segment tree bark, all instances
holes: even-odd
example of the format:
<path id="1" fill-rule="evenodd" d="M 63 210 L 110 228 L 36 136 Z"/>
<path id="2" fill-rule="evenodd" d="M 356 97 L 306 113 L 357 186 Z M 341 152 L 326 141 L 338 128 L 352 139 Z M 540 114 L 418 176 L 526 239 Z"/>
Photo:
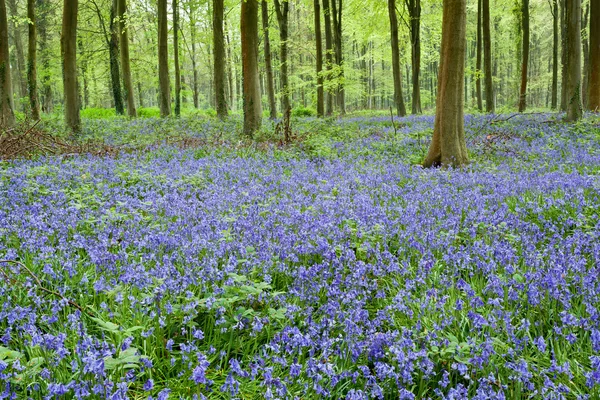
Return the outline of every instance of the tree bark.
<path id="1" fill-rule="evenodd" d="M 326 82 L 328 80 L 326 102 L 326 115 L 330 117 L 333 113 L 333 95 L 331 92 L 331 87 L 330 82 L 332 77 L 333 57 L 333 43 L 331 25 L 330 0 L 323 0 L 323 7 L 325 31 L 326 53 L 325 52 L 326 60 L 326 68 L 327 72 L 326 77 Z"/>
<path id="2" fill-rule="evenodd" d="M 332 5 L 331 9 L 333 17 L 334 43 L 336 65 L 339 71 L 338 76 L 337 91 L 336 95 L 338 107 L 341 114 L 345 114 L 345 101 L 344 78 L 343 47 L 342 49 L 342 0 L 331 0 Z"/>
<path id="3" fill-rule="evenodd" d="M 121 86 L 121 77 L 119 63 L 119 33 L 118 24 L 115 19 L 117 15 L 117 0 L 112 0 L 112 4 L 110 12 L 110 35 L 108 39 L 109 54 L 110 60 L 111 82 L 116 114 L 120 115 L 124 115 L 124 107 Z M 98 15 L 101 16 L 100 10 L 98 8 Z"/>
<path id="4" fill-rule="evenodd" d="M 560 0 L 561 32 L 561 46 L 562 50 L 561 59 L 561 100 L 560 111 L 567 111 L 567 79 L 568 64 L 567 55 L 568 51 L 567 46 L 567 22 L 566 11 L 567 7 L 566 2 L 568 0 Z"/>
<path id="5" fill-rule="evenodd" d="M 324 97 L 323 76 L 322 72 L 323 66 L 322 41 L 320 10 L 320 0 L 314 0 L 314 14 L 315 32 L 316 54 L 316 65 L 317 87 L 317 114 L 320 118 L 324 116 Z"/>
<path id="6" fill-rule="evenodd" d="M 478 0 L 477 28 L 476 59 L 476 65 L 475 78 L 476 90 L 477 106 L 479 111 L 483 111 L 482 94 L 481 80 L 482 72 L 482 51 L 483 47 L 482 42 L 482 0 Z"/>
<path id="7" fill-rule="evenodd" d="M 558 0 L 553 0 L 551 6 L 552 13 L 553 17 L 553 49 L 552 72 L 552 82 L 551 105 L 551 109 L 554 110 L 558 107 L 558 62 L 559 32 L 559 28 L 558 24 L 559 18 Z"/>
<path id="8" fill-rule="evenodd" d="M 423 167 L 442 166 L 458 167 L 468 163 L 468 157 L 464 133 L 464 102 L 462 86 L 464 78 L 466 47 L 466 0 L 443 0 L 443 11 L 442 37 L 438 83 L 438 93 L 433 137 Z"/>
<path id="9" fill-rule="evenodd" d="M 521 81 L 519 107 L 519 112 L 523 112 L 526 110 L 527 102 L 527 92 L 528 70 L 529 58 L 530 38 L 529 15 L 529 0 L 522 0 L 522 10 L 521 8 L 523 42 L 522 43 L 522 56 Z"/>
<path id="10" fill-rule="evenodd" d="M 120 35 L 120 57 L 121 63 L 123 84 L 125 92 L 125 96 L 127 104 L 127 108 L 128 116 L 133 118 L 137 116 L 134 98 L 134 91 L 132 82 L 129 49 L 128 28 L 128 24 L 127 20 L 128 16 L 127 9 L 127 0 L 118 0 L 117 10 L 118 20 L 118 28 Z"/>
<path id="11" fill-rule="evenodd" d="M 40 120 L 40 110 L 37 89 L 37 41 L 36 28 L 37 30 L 35 11 L 35 0 L 27 0 L 27 15 L 30 22 L 28 25 L 28 55 L 27 76 L 29 100 L 32 120 Z"/>
<path id="12" fill-rule="evenodd" d="M 17 72 L 19 92 L 21 98 L 27 96 L 27 86 L 26 73 L 25 60 L 21 35 L 21 28 L 14 22 L 10 25 L 12 25 L 14 41 L 17 65 Z M 8 4 L 12 17 L 19 18 L 16 0 L 9 0 Z"/>
<path id="13" fill-rule="evenodd" d="M 482 0 L 482 18 L 483 40 L 484 64 L 485 95 L 486 99 L 486 111 L 489 113 L 493 113 L 495 109 L 494 92 L 493 82 L 492 63 L 491 38 L 490 23 L 490 9 L 489 0 Z"/>
<path id="14" fill-rule="evenodd" d="M 41 102 L 42 111 L 49 113 L 53 111 L 53 93 L 51 84 L 50 63 L 47 28 L 48 22 L 48 13 L 52 11 L 47 0 L 37 0 L 37 8 L 39 13 L 38 20 L 40 54 L 42 69 L 42 73 L 40 79 L 42 85 L 41 90 L 42 97 Z"/>
<path id="15" fill-rule="evenodd" d="M 179 4 L 177 0 L 173 0 L 172 6 L 173 8 L 173 45 L 174 59 L 175 81 L 175 99 L 174 110 L 175 116 L 179 117 L 181 114 L 181 73 L 179 61 Z M 223 74 L 224 76 L 224 69 Z"/>
<path id="16" fill-rule="evenodd" d="M 267 83 L 267 92 L 269 101 L 270 119 L 276 119 L 277 115 L 277 110 L 275 96 L 274 82 L 273 73 L 271 52 L 269 34 L 269 25 L 268 4 L 266 0 L 261 0 L 262 23 L 264 42 L 264 48 L 265 68 Z"/>
<path id="17" fill-rule="evenodd" d="M 192 84 L 193 98 L 194 108 L 197 109 L 199 108 L 199 96 L 198 73 L 196 55 L 196 21 L 194 15 L 194 11 L 192 3 L 190 1 L 189 6 L 189 20 L 190 30 L 191 52 L 191 61 L 193 73 L 193 80 Z"/>
<path id="18" fill-rule="evenodd" d="M 15 120 L 13 98 L 12 83 L 10 67 L 8 36 L 8 23 L 5 0 L 0 0 L 0 128 L 10 128 L 15 124 Z"/>
<path id="19" fill-rule="evenodd" d="M 213 18 L 212 22 L 213 28 L 213 43 L 214 81 L 215 97 L 217 116 L 221 119 L 225 119 L 228 115 L 226 93 L 226 79 L 225 75 L 226 69 L 225 46 L 223 26 L 224 14 L 224 0 L 214 0 L 213 5 Z"/>
<path id="20" fill-rule="evenodd" d="M 410 20 L 411 52 L 412 76 L 412 114 L 420 114 L 422 111 L 421 107 L 420 84 L 421 45 L 420 40 L 420 27 L 421 7 L 420 0 L 406 0 L 406 4 L 409 12 Z"/>
<path id="21" fill-rule="evenodd" d="M 159 96 L 160 116 L 164 118 L 171 114 L 170 84 L 168 58 L 168 31 L 167 8 L 167 0 L 158 0 L 158 58 L 159 80 Z"/>
<path id="22" fill-rule="evenodd" d="M 241 6 L 241 36 L 242 58 L 243 90 L 244 132 L 248 136 L 252 137 L 255 132 L 259 129 L 262 123 L 262 107 L 261 102 L 258 57 L 258 0 L 245 0 Z"/>
<path id="23" fill-rule="evenodd" d="M 396 12 L 396 5 L 395 0 L 388 0 L 388 10 L 390 23 L 391 35 L 392 61 L 392 65 L 394 85 L 394 100 L 396 107 L 398 116 L 402 117 L 406 115 L 406 108 L 404 102 L 402 90 L 402 73 L 400 63 L 400 58 L 398 41 L 398 28 Z"/>
<path id="24" fill-rule="evenodd" d="M 587 97 L 588 95 L 588 109 L 596 112 L 600 111 L 600 0 L 590 0 L 590 22 L 589 45 L 589 80 Z"/>
<path id="25" fill-rule="evenodd" d="M 78 133 L 81 127 L 77 78 L 77 65 L 76 61 L 77 41 L 77 22 L 78 0 L 64 0 L 61 40 L 61 50 L 63 69 L 64 104 L 65 123 L 70 128 L 73 133 Z"/>
<path id="26" fill-rule="evenodd" d="M 285 113 L 290 107 L 290 93 L 288 71 L 288 47 L 289 25 L 289 4 L 288 0 L 274 0 L 275 9 L 277 17 L 279 29 L 280 37 L 280 88 L 282 95 L 282 112 Z"/>
<path id="27" fill-rule="evenodd" d="M 567 34 L 567 79 L 566 83 L 567 117 L 567 121 L 576 121 L 582 118 L 581 79 L 581 0 L 571 0 L 567 2 L 566 10 Z"/>

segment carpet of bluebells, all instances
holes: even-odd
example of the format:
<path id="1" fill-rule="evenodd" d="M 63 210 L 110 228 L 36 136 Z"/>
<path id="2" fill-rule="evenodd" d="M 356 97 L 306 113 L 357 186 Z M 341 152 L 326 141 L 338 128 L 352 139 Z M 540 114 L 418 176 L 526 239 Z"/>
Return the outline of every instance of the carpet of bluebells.
<path id="1" fill-rule="evenodd" d="M 0 285 L 0 399 L 467 399 L 596 399 L 600 397 L 600 120 L 594 115 L 575 125 L 565 125 L 549 114 L 509 118 L 469 115 L 466 120 L 472 164 L 464 170 L 425 170 L 414 164 L 424 155 L 434 121 L 428 115 L 397 120 L 395 130 L 387 117 L 359 117 L 321 122 L 309 119 L 293 122 L 304 139 L 286 149 L 275 143 L 248 146 L 235 139 L 240 122 L 142 120 L 87 121 L 88 133 L 115 142 L 130 140 L 152 143 L 166 131 L 219 138 L 220 144 L 184 149 L 166 144 L 114 158 L 81 156 L 0 162 Z"/>

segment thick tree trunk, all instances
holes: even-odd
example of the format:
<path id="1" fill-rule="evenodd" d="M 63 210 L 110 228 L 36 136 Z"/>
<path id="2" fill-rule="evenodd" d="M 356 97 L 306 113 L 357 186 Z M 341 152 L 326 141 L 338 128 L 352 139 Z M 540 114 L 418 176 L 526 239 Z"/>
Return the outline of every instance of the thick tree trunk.
<path id="1" fill-rule="evenodd" d="M 158 58 L 159 80 L 159 98 L 160 114 L 162 118 L 169 116 L 171 113 L 170 84 L 168 58 L 168 29 L 167 6 L 167 0 L 158 0 Z"/>
<path id="2" fill-rule="evenodd" d="M 280 88 L 282 95 L 282 112 L 285 113 L 290 107 L 290 93 L 288 71 L 288 47 L 289 25 L 289 4 L 288 0 L 274 0 L 275 8 L 279 27 L 280 39 Z"/>
<path id="3" fill-rule="evenodd" d="M 567 78 L 566 83 L 567 117 L 567 121 L 575 121 L 581 119 L 582 115 L 581 83 L 581 0 L 571 0 L 567 2 L 566 16 L 567 28 Z"/>
<path id="4" fill-rule="evenodd" d="M 482 0 L 482 23 L 483 35 L 484 69 L 485 88 L 486 106 L 486 111 L 489 113 L 493 113 L 495 109 L 494 92 L 493 82 L 492 63 L 491 38 L 490 23 L 490 9 L 489 0 Z"/>
<path id="5" fill-rule="evenodd" d="M 262 121 L 262 111 L 260 91 L 259 69 L 258 62 L 258 11 L 259 7 L 258 0 L 247 0 L 242 2 L 241 11 L 241 36 L 242 58 L 243 90 L 244 132 L 248 136 L 252 137 L 255 132 L 260 128 Z"/>
<path id="6" fill-rule="evenodd" d="M 324 116 L 324 97 L 323 76 L 322 72 L 323 66 L 322 41 L 320 10 L 320 0 L 314 0 L 315 41 L 316 45 L 316 65 L 317 87 L 317 114 L 320 118 Z"/>
<path id="7" fill-rule="evenodd" d="M 551 7 L 553 18 L 553 49 L 552 72 L 552 82 L 551 105 L 551 109 L 555 110 L 558 105 L 558 66 L 559 28 L 558 24 L 559 18 L 558 0 L 553 0 Z"/>
<path id="8" fill-rule="evenodd" d="M 589 68 L 590 74 L 589 73 L 588 98 L 588 109 L 596 112 L 600 111 L 600 0 L 590 0 L 590 28 L 589 39 L 590 37 L 589 54 L 590 64 Z"/>
<path id="9" fill-rule="evenodd" d="M 120 35 L 120 56 L 122 72 L 123 83 L 127 105 L 128 117 L 135 117 L 137 116 L 134 98 L 134 91 L 132 82 L 129 51 L 129 47 L 127 15 L 127 0 L 118 0 L 117 13 L 119 22 L 118 27 Z"/>
<path id="10" fill-rule="evenodd" d="M 7 128 L 13 126 L 15 122 L 12 85 L 9 54 L 8 33 L 8 23 L 5 0 L 0 0 L 0 128 Z"/>
<path id="11" fill-rule="evenodd" d="M 66 125 L 70 128 L 73 133 L 79 133 L 81 125 L 78 88 L 77 79 L 77 65 L 76 61 L 77 41 L 77 22 L 78 0 L 64 0 L 61 41 L 61 50 L 63 69 L 64 103 L 64 112 Z"/>
<path id="12" fill-rule="evenodd" d="M 412 76 L 412 114 L 420 114 L 422 111 L 421 107 L 420 84 L 421 45 L 420 40 L 420 27 L 421 7 L 420 0 L 406 0 L 406 4 L 409 12 L 410 20 L 411 52 Z"/>
<path id="13" fill-rule="evenodd" d="M 262 24 L 264 40 L 264 48 L 265 68 L 267 83 L 267 91 L 269 102 L 270 118 L 274 120 L 277 116 L 277 110 L 276 105 L 274 83 L 272 63 L 269 34 L 269 27 L 268 4 L 266 0 L 261 0 Z"/>
<path id="14" fill-rule="evenodd" d="M 27 87 L 25 59 L 20 27 L 13 20 L 12 25 L 13 34 L 17 67 L 18 84 L 20 97 L 26 97 L 28 92 Z M 16 0 L 9 0 L 8 3 L 11 15 L 15 18 L 19 18 Z"/>
<path id="15" fill-rule="evenodd" d="M 36 58 L 37 50 L 37 41 L 36 28 L 37 30 L 35 11 L 35 0 L 27 0 L 27 15 L 30 22 L 28 25 L 28 53 L 27 76 L 29 100 L 32 120 L 40 120 L 40 110 L 37 89 L 37 56 Z"/>
<path id="16" fill-rule="evenodd" d="M 179 117 L 181 113 L 181 73 L 179 61 L 179 4 L 177 0 L 173 0 L 172 4 L 173 10 L 173 45 L 174 59 L 175 81 L 175 99 L 174 110 L 175 116 Z M 223 68 L 223 75 L 225 73 Z"/>
<path id="17" fill-rule="evenodd" d="M 425 167 L 440 166 L 450 166 L 457 167 L 469 163 L 464 134 L 464 102 L 462 86 L 464 78 L 466 47 L 466 0 L 443 0 L 443 14 L 442 37 L 438 83 L 438 93 L 433 137 L 425 160 L 423 164 Z"/>
<path id="18" fill-rule="evenodd" d="M 110 60 L 111 82 L 112 89 L 115 106 L 116 114 L 120 115 L 124 115 L 124 107 L 121 86 L 121 77 L 119 63 L 119 34 L 118 23 L 114 22 L 117 15 L 117 0 L 112 0 L 112 4 L 110 14 L 110 35 L 108 39 L 109 54 Z M 99 18 L 101 15 L 99 9 L 98 11 Z"/>
<path id="19" fill-rule="evenodd" d="M 400 63 L 400 57 L 398 43 L 398 30 L 395 0 L 388 0 L 388 10 L 390 23 L 391 35 L 392 59 L 392 66 L 394 85 L 394 100 L 396 107 L 398 116 L 402 117 L 406 115 L 406 110 L 403 97 L 402 88 L 402 73 Z"/>
<path id="20" fill-rule="evenodd" d="M 332 7 L 334 38 L 335 58 L 337 66 L 339 70 L 338 76 L 337 93 L 336 92 L 337 104 L 341 114 L 345 114 L 345 100 L 344 77 L 343 49 L 342 46 L 342 0 L 331 0 Z"/>
<path id="21" fill-rule="evenodd" d="M 482 94 L 481 82 L 482 70 L 482 51 L 483 47 L 482 40 L 482 0 L 478 0 L 477 28 L 476 59 L 476 65 L 475 78 L 476 90 L 477 106 L 479 111 L 483 111 Z"/>
<path id="22" fill-rule="evenodd" d="M 522 32 L 523 36 L 522 49 L 521 84 L 520 90 L 519 112 L 523 112 L 526 110 L 527 102 L 527 93 L 528 71 L 529 58 L 530 38 L 529 15 L 529 0 L 522 0 L 522 8 L 521 12 L 522 20 Z"/>
<path id="23" fill-rule="evenodd" d="M 327 72 L 326 76 L 326 80 L 330 81 L 332 77 L 333 59 L 333 42 L 331 26 L 331 19 L 330 0 L 323 0 L 323 7 L 325 31 L 326 53 L 326 68 Z M 330 117 L 333 113 L 333 94 L 331 93 L 330 84 L 327 85 L 326 108 L 326 115 Z"/>
<path id="24" fill-rule="evenodd" d="M 225 119 L 228 115 L 226 95 L 226 82 L 225 75 L 226 69 L 225 46 L 223 26 L 224 14 L 224 0 L 214 0 L 213 5 L 213 42 L 214 82 L 216 109 L 219 119 Z"/>

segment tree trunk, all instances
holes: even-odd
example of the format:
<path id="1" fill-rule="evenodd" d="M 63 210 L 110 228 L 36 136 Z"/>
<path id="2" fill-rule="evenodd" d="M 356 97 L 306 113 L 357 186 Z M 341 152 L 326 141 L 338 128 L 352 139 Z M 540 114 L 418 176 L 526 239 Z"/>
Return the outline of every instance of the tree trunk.
<path id="1" fill-rule="evenodd" d="M 422 111 L 421 107 L 420 86 L 420 74 L 421 54 L 420 31 L 420 25 L 421 7 L 420 0 L 406 0 L 406 4 L 409 12 L 410 20 L 411 52 L 412 76 L 412 114 L 420 114 Z"/>
<path id="2" fill-rule="evenodd" d="M 168 29 L 167 6 L 167 0 L 158 0 L 158 58 L 159 80 L 159 96 L 160 116 L 164 118 L 170 115 L 171 111 L 170 84 L 168 58 Z"/>
<path id="3" fill-rule="evenodd" d="M 523 112 L 526 110 L 527 100 L 527 92 L 528 70 L 529 58 L 530 38 L 529 15 L 529 0 L 522 0 L 522 10 L 521 8 L 523 38 L 522 47 L 522 57 L 521 80 L 519 108 L 519 112 Z"/>
<path id="4" fill-rule="evenodd" d="M 483 49 L 482 40 L 482 0 L 478 0 L 477 28 L 476 59 L 476 67 L 475 76 L 476 90 L 477 106 L 479 111 L 483 111 L 482 96 L 481 80 L 482 72 L 482 47 Z"/>
<path id="5" fill-rule="evenodd" d="M 589 50 L 590 68 L 588 91 L 588 109 L 596 112 L 600 111 L 600 0 L 590 0 L 590 32 L 589 36 L 590 40 Z"/>
<path id="6" fill-rule="evenodd" d="M 40 79 L 42 85 L 41 90 L 42 97 L 41 102 L 41 110 L 47 113 L 52 112 L 53 106 L 53 95 L 51 83 L 50 65 L 50 61 L 47 29 L 48 21 L 48 13 L 52 11 L 47 0 L 37 0 L 37 7 L 39 14 L 38 19 L 40 58 L 41 56 L 42 73 Z"/>
<path id="7" fill-rule="evenodd" d="M 566 16 L 567 28 L 567 79 L 566 83 L 567 117 L 567 121 L 576 121 L 582 118 L 581 81 L 581 0 L 571 0 L 567 2 Z"/>
<path id="8" fill-rule="evenodd" d="M 20 27 L 13 20 L 12 25 L 15 49 L 17 65 L 17 72 L 19 92 L 21 98 L 27 96 L 27 86 L 25 60 L 21 35 L 21 31 Z M 16 0 L 9 0 L 8 4 L 12 17 L 19 18 Z"/>
<path id="9" fill-rule="evenodd" d="M 275 8 L 279 27 L 280 37 L 280 89 L 282 93 L 282 111 L 284 115 L 290 106 L 290 93 L 288 73 L 288 55 L 289 17 L 289 4 L 288 0 L 274 0 Z"/>
<path id="10" fill-rule="evenodd" d="M 269 27 L 268 4 L 266 0 L 261 0 L 262 24 L 264 39 L 264 49 L 265 67 L 267 83 L 267 92 L 269 101 L 270 117 L 272 119 L 276 119 L 277 115 L 277 110 L 276 105 L 274 83 L 272 63 L 269 34 Z"/>
<path id="11" fill-rule="evenodd" d="M 120 115 L 124 115 L 124 107 L 121 86 L 121 78 L 119 64 L 119 34 L 118 23 L 114 22 L 117 15 L 117 0 L 112 0 L 112 4 L 110 14 L 110 35 L 108 39 L 109 54 L 110 60 L 111 82 L 116 114 Z M 101 15 L 100 10 L 98 10 L 99 18 Z"/>
<path id="12" fill-rule="evenodd" d="M 244 132 L 248 136 L 252 137 L 254 133 L 260 128 L 262 121 L 262 111 L 260 89 L 258 58 L 258 0 L 245 0 L 241 6 L 241 36 L 242 58 L 243 90 Z"/>
<path id="13" fill-rule="evenodd" d="M 567 72 L 568 64 L 567 55 L 568 51 L 567 46 L 567 22 L 566 11 L 567 7 L 566 2 L 568 0 L 560 0 L 561 22 L 561 46 L 562 50 L 561 59 L 561 102 L 560 111 L 567 111 Z"/>
<path id="14" fill-rule="evenodd" d="M 394 85 L 394 100 L 396 107 L 398 116 L 402 117 L 406 115 L 406 111 L 402 91 L 402 73 L 400 63 L 400 59 L 398 41 L 398 30 L 395 0 L 388 0 L 388 9 L 390 22 L 392 55 L 392 65 Z"/>
<path id="15" fill-rule="evenodd" d="M 8 24 L 5 0 L 0 0 L 0 128 L 7 128 L 11 127 L 15 124 L 15 120 L 13 99 L 12 82 L 10 68 L 8 36 Z"/>
<path id="16" fill-rule="evenodd" d="M 442 37 L 438 83 L 438 93 L 433 137 L 423 167 L 442 166 L 449 166 L 458 167 L 468 163 L 468 157 L 464 133 L 464 102 L 462 86 L 464 77 L 466 48 L 466 0 L 443 0 L 443 11 Z"/>
<path id="17" fill-rule="evenodd" d="M 322 72 L 323 66 L 322 41 L 320 10 L 320 0 L 314 0 L 314 14 L 315 32 L 316 54 L 316 65 L 317 87 L 317 114 L 320 118 L 324 116 L 324 97 L 323 76 Z"/>
<path id="18" fill-rule="evenodd" d="M 224 0 L 214 0 L 213 5 L 213 42 L 214 82 L 216 109 L 219 119 L 225 119 L 228 115 L 226 95 L 226 82 L 225 75 L 226 69 L 225 46 L 223 26 L 224 12 Z"/>
<path id="19" fill-rule="evenodd" d="M 181 113 L 181 73 L 179 61 L 179 4 L 177 0 L 173 0 L 172 6 L 173 8 L 173 45 L 174 59 L 175 81 L 175 99 L 174 110 L 175 116 L 179 117 Z M 223 68 L 223 76 L 225 72 Z"/>
<path id="20" fill-rule="evenodd" d="M 61 40 L 61 50 L 63 69 L 64 103 L 64 109 L 65 121 L 67 125 L 73 133 L 78 133 L 81 127 L 77 78 L 77 65 L 76 61 L 77 41 L 77 22 L 78 0 L 64 0 Z"/>
<path id="21" fill-rule="evenodd" d="M 127 104 L 127 108 L 128 116 L 133 118 L 137 116 L 134 98 L 134 91 L 132 82 L 129 51 L 128 26 L 127 0 L 117 0 L 118 29 L 120 36 L 120 59 L 121 63 L 123 84 L 125 92 L 125 96 Z"/>
<path id="22" fill-rule="evenodd" d="M 589 2 L 586 6 L 586 10 L 583 19 L 582 26 L 582 30 L 586 33 L 582 37 L 583 59 L 583 66 L 582 89 L 582 100 L 584 109 L 587 109 L 588 96 L 586 94 L 588 93 L 589 77 L 590 73 L 589 68 L 589 41 L 588 20 L 590 8 Z"/>
<path id="23" fill-rule="evenodd" d="M 558 59 L 559 31 L 558 22 L 559 18 L 558 13 L 558 0 L 553 0 L 551 7 L 553 18 L 553 49 L 552 72 L 552 84 L 551 105 L 551 109 L 554 110 L 558 107 Z"/>
<path id="24" fill-rule="evenodd" d="M 229 103 L 228 103 L 232 110 L 236 110 L 236 100 L 235 93 L 236 93 L 234 81 L 235 80 L 233 67 L 232 66 L 233 62 L 232 58 L 232 54 L 230 38 L 230 32 L 227 27 L 226 20 L 224 25 L 226 34 L 226 41 L 227 59 L 226 61 L 228 74 L 227 75 L 229 91 Z"/>
<path id="25" fill-rule="evenodd" d="M 32 119 L 36 121 L 40 119 L 40 112 L 37 89 L 37 59 L 36 55 L 37 51 L 37 46 L 36 29 L 37 29 L 35 13 L 35 0 L 27 0 L 27 15 L 30 22 L 28 25 L 28 57 L 27 74 L 28 90 L 31 114 Z"/>
<path id="26" fill-rule="evenodd" d="M 337 103 L 341 114 L 345 114 L 345 101 L 344 78 L 343 52 L 342 43 L 342 0 L 335 0 L 331 0 L 332 7 L 331 9 L 333 17 L 334 40 L 335 56 L 336 63 L 339 70 L 338 74 L 337 93 Z M 339 1 L 339 4 L 336 3 Z"/>
<path id="27" fill-rule="evenodd" d="M 197 109 L 199 108 L 199 96 L 198 73 L 196 55 L 196 29 L 193 6 L 190 2 L 189 15 L 190 32 L 191 50 L 191 61 L 193 73 L 193 80 L 192 84 L 193 98 L 194 108 Z"/>
<path id="28" fill-rule="evenodd" d="M 482 27 L 483 31 L 484 73 L 485 85 L 486 111 L 489 113 L 493 113 L 495 109 L 492 66 L 491 38 L 490 25 L 490 11 L 489 0 L 482 0 Z"/>
<path id="29" fill-rule="evenodd" d="M 327 72 L 326 76 L 326 80 L 330 83 L 332 77 L 333 57 L 333 43 L 331 27 L 331 20 L 330 9 L 329 4 L 330 0 L 323 0 L 324 26 L 325 24 L 326 60 L 326 68 Z M 331 92 L 330 84 L 327 85 L 326 108 L 326 115 L 330 117 L 333 113 L 333 96 Z"/>

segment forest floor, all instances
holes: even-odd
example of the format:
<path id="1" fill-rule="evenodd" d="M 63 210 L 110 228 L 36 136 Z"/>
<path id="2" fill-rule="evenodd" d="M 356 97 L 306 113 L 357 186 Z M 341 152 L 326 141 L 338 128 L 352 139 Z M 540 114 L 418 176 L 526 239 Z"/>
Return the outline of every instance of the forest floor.
<path id="1" fill-rule="evenodd" d="M 563 124 L 555 114 L 466 116 L 466 131 L 472 164 L 463 170 L 419 168 L 433 129 L 432 115 L 390 120 L 390 116 L 360 116 L 329 120 L 293 119 L 288 138 L 270 122 L 252 143 L 240 137 L 241 121 L 185 118 L 179 120 L 137 119 L 85 120 L 84 137 L 111 149 L 103 155 L 66 154 L 0 162 L 0 398 L 109 398 L 113 399 L 266 398 L 314 399 L 421 398 L 451 399 L 600 398 L 600 118 L 590 115 L 577 124 Z"/>

